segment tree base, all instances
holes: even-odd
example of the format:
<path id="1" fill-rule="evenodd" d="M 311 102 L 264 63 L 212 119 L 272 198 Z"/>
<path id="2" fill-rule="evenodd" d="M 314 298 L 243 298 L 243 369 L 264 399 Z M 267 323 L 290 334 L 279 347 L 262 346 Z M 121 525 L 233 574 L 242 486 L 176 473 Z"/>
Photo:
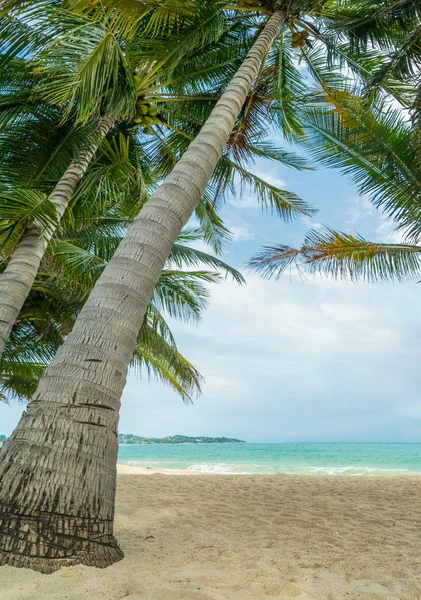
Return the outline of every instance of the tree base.
<path id="1" fill-rule="evenodd" d="M 0 566 L 5 565 L 20 568 L 27 568 L 45 574 L 50 574 L 62 568 L 80 564 L 100 568 L 105 568 L 123 559 L 124 554 L 117 544 L 114 546 L 104 546 L 90 542 L 85 552 L 81 550 L 76 555 L 63 558 L 51 558 L 39 556 L 34 556 L 22 554 L 15 552 L 4 551 L 0 550 Z"/>
<path id="2" fill-rule="evenodd" d="M 78 517 L 42 513 L 37 516 L 2 514 L 0 506 L 0 565 L 6 565 L 31 569 L 46 574 L 56 571 L 63 567 L 81 564 L 100 568 L 104 568 L 122 559 L 124 555 L 119 547 L 116 539 L 112 534 L 112 522 Z"/>

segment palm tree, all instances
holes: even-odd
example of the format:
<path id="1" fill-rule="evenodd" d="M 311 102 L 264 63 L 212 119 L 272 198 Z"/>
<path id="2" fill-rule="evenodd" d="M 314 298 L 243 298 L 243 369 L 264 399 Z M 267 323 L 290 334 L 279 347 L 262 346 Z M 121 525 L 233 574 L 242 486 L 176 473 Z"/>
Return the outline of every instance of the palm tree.
<path id="1" fill-rule="evenodd" d="M 259 67 L 282 23 L 283 15 L 277 11 L 270 19 L 246 60 L 221 98 L 204 128 L 174 169 L 145 206 L 108 264 L 81 312 L 68 338 L 45 373 L 18 427 L 2 450 L 2 495 L 0 507 L 2 539 L 1 562 L 18 564 L 50 572 L 66 564 L 83 563 L 104 566 L 122 558 L 122 554 L 112 534 L 114 507 L 118 409 L 127 371 L 147 308 L 163 267 L 180 232 L 197 205 L 222 153 L 231 130 Z M 53 423 L 48 457 L 34 465 L 33 442 L 26 442 L 19 432 L 25 430 L 24 421 L 31 418 L 30 436 L 37 436 L 42 448 L 41 438 L 49 428 L 47 420 Z M 46 391 L 49 397 L 47 409 L 42 389 L 48 379 L 59 383 L 60 362 L 68 384 L 59 386 L 67 397 L 58 404 L 59 390 Z M 30 489 L 35 496 L 42 487 L 44 494 L 43 506 L 31 507 L 32 502 L 26 498 L 24 511 L 19 506 Z M 51 475 L 57 472 L 59 462 L 61 472 L 67 476 L 55 482 L 53 496 L 48 500 Z M 19 462 L 19 473 L 26 472 L 29 478 L 23 487 L 17 472 L 11 477 Z M 35 515 L 49 513 L 49 523 L 46 529 Z M 67 469 L 63 463 L 75 460 L 70 457 L 79 456 L 72 470 Z M 6 489 L 15 498 L 13 510 L 4 493 Z M 92 450 L 87 456 L 82 448 L 88 443 Z M 42 430 L 36 425 L 37 417 L 44 420 Z M 71 362 L 65 357 L 70 346 L 72 357 Z M 58 435 L 62 443 L 53 442 Z M 41 527 L 33 528 L 37 519 Z M 11 515 L 19 513 L 18 521 Z M 76 485 L 79 494 L 73 494 Z M 24 542 L 19 531 L 24 532 Z"/>
<path id="2" fill-rule="evenodd" d="M 78 128 L 79 145 L 72 150 L 78 157 L 69 163 L 60 163 L 63 174 L 49 197 L 44 188 L 42 198 L 34 185 L 46 167 L 41 167 L 31 180 L 18 169 L 18 186 L 4 196 L 3 213 L 18 216 L 7 221 L 3 228 L 12 254 L 0 280 L 0 356 L 13 325 L 33 282 L 46 247 L 101 141 L 113 128 L 122 126 L 121 116 L 128 127 L 137 124 L 136 111 L 145 111 L 152 101 L 155 107 L 157 126 L 143 130 L 156 137 L 155 143 L 149 143 L 153 155 L 161 162 L 160 175 L 166 174 L 200 128 L 219 94 L 220 87 L 247 46 L 250 35 L 246 35 L 241 43 L 232 44 L 239 22 L 221 17 L 218 3 L 191 2 L 188 11 L 184 5 L 155 6 L 152 11 L 149 3 L 139 4 L 136 18 L 123 12 L 123 21 L 92 8 L 79 14 L 71 11 L 71 2 L 63 12 L 43 1 L 20 13 L 20 3 L 12 1 L 6 5 L 18 17 L 6 20 L 5 39 L 9 40 L 3 78 L 6 90 L 3 102 L 3 126 L 18 122 L 13 133 L 8 132 L 3 145 L 7 157 L 12 147 L 12 161 L 24 164 L 27 153 L 13 150 L 17 139 L 22 139 L 22 118 L 29 114 L 31 128 L 34 116 L 47 124 L 62 117 L 53 107 L 64 107 L 64 117 L 86 125 Z M 229 161 L 230 174 L 223 173 L 225 187 L 235 169 L 240 178 L 254 184 L 264 202 L 279 211 L 306 210 L 294 195 L 267 184 L 233 161 Z M 209 189 L 196 207 L 196 214 L 206 228 L 205 238 L 220 245 L 227 233 L 216 215 Z M 248 153 L 257 156 L 267 154 L 274 159 L 298 168 L 303 168 L 303 162 L 288 153 L 260 148 L 257 138 Z M 209 185 L 220 192 L 222 187 L 216 176 Z M 53 148 L 51 156 L 45 156 L 46 164 L 59 158 Z M 205 45 L 211 60 L 204 62 L 202 52 Z M 29 64 L 25 64 L 22 57 L 22 47 L 30 58 Z M 10 160 L 5 160 L 4 169 L 10 172 Z M 173 18 L 177 19 L 177 32 L 173 31 Z M 68 143 L 68 132 L 64 131 L 64 142 Z M 23 211 L 16 211 L 16 199 Z M 81 10 L 81 3 L 77 3 L 75 10 Z M 173 75 L 176 67 L 179 75 Z M 65 53 L 66 61 L 60 59 Z"/>
<path id="3" fill-rule="evenodd" d="M 352 177 L 353 182 L 358 185 L 360 193 L 364 195 L 394 223 L 397 243 L 370 241 L 360 235 L 336 231 L 326 227 L 311 230 L 307 235 L 301 248 L 297 249 L 277 244 L 266 246 L 249 261 L 249 266 L 266 277 L 278 277 L 291 265 L 339 278 L 375 282 L 412 280 L 419 281 L 421 277 L 421 209 L 420 205 L 421 189 L 421 178 L 418 135 L 414 135 L 413 122 L 408 115 L 392 106 L 384 98 L 360 97 L 351 88 L 340 91 L 326 90 L 318 95 L 321 104 L 308 112 L 308 136 L 306 144 L 314 159 L 324 165 L 338 168 Z"/>
<path id="4" fill-rule="evenodd" d="M 45 11 L 49 18 L 49 27 L 52 34 L 51 16 L 57 30 L 52 37 L 41 34 L 44 19 L 38 14 L 36 24 L 27 25 L 27 21 L 33 19 L 33 10 L 27 10 L 14 22 L 7 22 L 6 33 L 13 42 L 7 52 L 9 60 L 20 50 L 15 38 L 28 38 L 33 28 L 37 36 L 36 53 L 31 59 L 38 76 L 47 70 L 48 74 L 31 91 L 55 105 L 60 104 L 65 106 L 65 116 L 71 116 L 72 107 L 77 104 L 77 118 L 87 120 L 86 112 L 107 111 L 107 115 L 97 120 L 98 135 L 90 136 L 85 147 L 79 147 L 77 159 L 71 161 L 48 198 L 48 204 L 54 209 L 46 226 L 41 230 L 34 224 L 29 227 L 19 241 L 0 279 L 0 356 L 17 316 L 30 290 L 46 248 L 74 192 L 86 170 L 102 138 L 106 136 L 116 124 L 117 118 L 130 115 L 136 100 L 136 88 L 139 81 L 134 78 L 132 52 L 133 45 L 139 44 L 135 28 L 130 36 L 126 30 L 124 39 L 126 54 L 122 53 L 119 32 L 65 11 Z M 160 68 L 154 67 L 154 74 L 146 71 L 149 80 L 155 83 L 156 95 L 160 88 L 157 77 L 162 67 L 167 65 L 169 59 L 161 61 Z M 187 19 L 187 37 L 191 38 L 192 24 L 197 29 L 204 12 L 199 10 L 194 18 Z M 67 55 L 67 62 L 64 69 L 59 73 L 54 60 L 65 51 Z M 28 98 L 28 92 L 25 98 L 19 98 L 20 108 L 27 112 L 29 107 L 21 101 Z M 177 40 L 182 47 L 183 37 L 179 22 Z M 17 117 L 15 109 L 4 124 Z M 8 94 L 6 110 L 10 110 L 10 94 Z M 55 85 L 50 85 L 53 70 Z M 6 87 L 11 76 L 7 71 Z M 81 97 L 88 98 L 88 102 L 80 102 Z M 189 39 L 190 51 L 195 46 Z M 79 39 L 74 35 L 79 28 Z M 209 22 L 209 9 L 205 16 Z M 21 59 L 17 68 L 23 67 Z M 9 63 L 5 70 L 10 71 Z M 126 79 L 121 82 L 123 73 Z M 174 12 L 174 6 L 168 10 Z M 81 105 L 85 112 L 80 111 Z"/>
<path id="5" fill-rule="evenodd" d="M 151 176 L 148 167 L 148 153 L 142 154 L 143 146 L 136 137 L 120 135 L 104 141 L 90 165 L 73 201 L 48 247 L 32 289 L 15 323 L 0 362 L 0 383 L 4 399 L 12 397 L 28 401 L 35 391 L 39 378 L 72 327 L 76 317 L 104 266 L 111 258 L 138 210 L 138 205 L 146 200 L 144 189 L 151 187 Z M 166 312 L 173 318 L 197 322 L 206 304 L 208 292 L 202 284 L 219 282 L 220 273 L 230 276 L 240 284 L 244 282 L 242 275 L 218 258 L 195 249 L 189 245 L 203 239 L 203 227 L 194 227 L 182 232 L 172 250 L 169 262 L 157 285 L 140 333 L 131 367 L 136 373 L 145 372 L 168 384 L 187 402 L 200 390 L 200 378 L 198 372 L 178 351 L 174 338 L 163 317 Z M 204 265 L 214 271 L 197 270 Z"/>
<path id="6" fill-rule="evenodd" d="M 34 225 L 30 226 L 20 240 L 0 279 L 0 356 L 2 352 L 14 322 L 31 288 L 46 248 L 74 192 L 96 151 L 101 138 L 106 136 L 115 124 L 117 115 L 125 114 L 128 105 L 135 95 L 133 83 L 133 74 L 129 72 L 129 66 L 119 47 L 117 37 L 105 29 L 61 11 L 64 21 L 68 27 L 68 33 L 73 33 L 73 51 L 81 51 L 80 47 L 76 50 L 74 32 L 77 27 L 82 28 L 82 37 L 87 36 L 91 43 L 80 56 L 81 62 L 79 71 L 68 70 L 68 76 L 71 80 L 73 100 L 76 88 L 79 93 L 86 94 L 86 87 L 95 82 L 96 93 L 103 91 L 104 87 L 109 86 L 108 97 L 106 92 L 104 97 L 112 107 L 109 115 L 98 120 L 98 135 L 89 141 L 87 148 L 79 148 L 78 157 L 69 164 L 48 198 L 48 202 L 55 208 L 48 227 L 41 231 Z M 18 18 L 7 19 L 6 33 L 13 42 L 7 53 L 13 57 L 20 51 L 19 39 L 30 34 L 26 20 L 33 18 L 33 10 L 27 10 Z M 37 54 L 31 59 L 35 64 L 39 61 L 38 70 L 45 68 L 44 62 L 52 41 L 45 33 L 41 34 L 40 22 L 38 22 Z M 46 95 L 52 96 L 49 82 L 45 81 L 40 86 L 48 89 Z M 66 108 L 67 115 L 71 112 L 72 102 L 68 100 Z M 127 80 L 122 85 L 118 80 L 124 72 Z M 96 95 L 90 95 L 89 102 L 98 102 Z M 12 15 L 19 12 L 12 3 Z M 63 38 L 63 22 L 59 28 L 59 33 Z M 120 109 L 120 114 L 115 111 L 117 101 Z M 120 96 L 116 102 L 115 95 Z"/>
<path id="7" fill-rule="evenodd" d="M 282 29 L 280 44 L 285 49 L 287 40 L 304 49 L 306 37 L 295 31 L 294 24 L 304 11 L 311 14 L 321 9 L 311 1 L 284 2 L 276 0 L 264 2 L 263 13 L 271 13 L 249 53 L 223 93 L 205 124 L 172 171 L 142 209 L 102 273 L 76 321 L 72 331 L 45 372 L 25 414 L 1 452 L 0 527 L 2 540 L 0 563 L 24 566 L 49 573 L 65 565 L 81 563 L 98 566 L 105 566 L 121 558 L 122 554 L 113 535 L 114 500 L 116 475 L 117 427 L 120 399 L 140 328 L 155 287 L 176 238 L 198 205 L 215 168 L 223 155 L 229 137 L 277 36 Z M 301 123 L 292 114 L 302 88 L 287 52 L 282 52 L 280 57 L 283 67 L 278 87 L 289 94 L 279 100 L 277 115 L 284 115 L 282 123 L 293 136 Z M 288 215 L 308 213 L 308 208 L 290 198 Z M 312 73 L 319 73 L 320 63 L 312 62 Z M 303 52 L 310 59 L 315 53 Z M 290 24 L 293 31 L 285 28 Z"/>

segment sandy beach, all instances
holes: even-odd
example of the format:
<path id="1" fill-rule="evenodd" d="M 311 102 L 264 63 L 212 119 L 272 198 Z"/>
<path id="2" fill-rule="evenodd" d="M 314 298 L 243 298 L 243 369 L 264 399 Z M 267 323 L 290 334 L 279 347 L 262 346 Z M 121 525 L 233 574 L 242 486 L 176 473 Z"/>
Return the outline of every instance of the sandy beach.
<path id="1" fill-rule="evenodd" d="M 104 570 L 79 566 L 65 569 L 48 576 L 9 567 L 0 568 L 1 600 L 265 600 L 274 599 L 315 600 L 420 600 L 421 593 L 421 476 L 373 477 L 344 477 L 273 475 L 186 475 L 161 473 L 124 467 L 118 479 L 116 534 L 125 553 L 125 560 Z"/>

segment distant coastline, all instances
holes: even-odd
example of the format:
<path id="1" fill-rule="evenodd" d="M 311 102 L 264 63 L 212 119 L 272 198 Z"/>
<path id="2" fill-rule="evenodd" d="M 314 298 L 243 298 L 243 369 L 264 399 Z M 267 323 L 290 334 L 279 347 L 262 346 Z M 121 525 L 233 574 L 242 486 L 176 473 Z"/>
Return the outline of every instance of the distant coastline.
<path id="1" fill-rule="evenodd" d="M 234 438 L 218 437 L 210 437 L 202 436 L 192 437 L 179 435 L 169 436 L 163 438 L 143 437 L 130 434 L 118 434 L 118 444 L 141 444 L 145 445 L 162 444 L 205 444 L 242 443 L 246 443 L 245 441 Z"/>
<path id="2" fill-rule="evenodd" d="M 162 444 L 207 444 L 212 443 L 212 444 L 235 443 L 246 443 L 245 441 L 234 438 L 218 437 L 211 437 L 201 436 L 193 437 L 178 435 L 165 437 L 165 438 L 142 437 L 131 434 L 118 434 L 118 444 L 141 444 L 145 445 Z M 4 435 L 0 435 L 0 446 L 9 438 Z"/>

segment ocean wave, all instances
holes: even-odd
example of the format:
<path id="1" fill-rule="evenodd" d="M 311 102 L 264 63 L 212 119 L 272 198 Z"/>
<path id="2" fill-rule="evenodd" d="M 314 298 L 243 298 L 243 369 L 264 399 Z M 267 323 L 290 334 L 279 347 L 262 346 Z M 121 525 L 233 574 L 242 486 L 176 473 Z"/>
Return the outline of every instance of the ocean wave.
<path id="1" fill-rule="evenodd" d="M 395 468 L 384 468 L 351 466 L 331 467 L 312 466 L 281 468 L 266 469 L 244 471 L 236 470 L 234 465 L 205 463 L 190 465 L 186 470 L 195 472 L 229 474 L 302 474 L 323 475 L 345 475 L 349 476 L 378 475 L 411 474 L 410 470 Z"/>
<path id="2" fill-rule="evenodd" d="M 158 461 L 148 461 L 148 462 L 136 460 L 118 460 L 117 463 L 123 465 L 139 467 L 144 468 L 156 468 L 161 468 L 160 465 L 161 463 Z"/>
<path id="3" fill-rule="evenodd" d="M 405 469 L 388 468 L 360 467 L 356 466 L 346 466 L 342 467 L 308 467 L 308 474 L 333 475 L 348 475 L 352 476 L 365 475 L 381 475 L 405 473 L 407 474 L 411 472 Z"/>
<path id="4" fill-rule="evenodd" d="M 250 472 L 238 471 L 233 470 L 233 468 L 228 465 L 224 464 L 211 464 L 203 463 L 201 464 L 194 464 L 190 466 L 185 470 L 190 471 L 208 473 L 233 474 L 250 474 Z"/>
<path id="5" fill-rule="evenodd" d="M 409 469 L 388 467 L 390 468 L 352 465 L 342 466 L 323 466 L 288 464 L 266 464 L 251 463 L 247 464 L 225 463 L 205 463 L 207 462 L 188 464 L 184 463 L 170 463 L 165 461 L 153 460 L 146 461 L 142 460 L 124 459 L 126 460 L 118 460 L 119 464 L 147 468 L 153 468 L 171 471 L 176 470 L 203 473 L 226 474 L 261 474 L 272 475 L 276 474 L 303 475 L 326 475 L 361 476 L 368 475 L 372 476 L 391 475 L 402 475 L 415 473 Z"/>

